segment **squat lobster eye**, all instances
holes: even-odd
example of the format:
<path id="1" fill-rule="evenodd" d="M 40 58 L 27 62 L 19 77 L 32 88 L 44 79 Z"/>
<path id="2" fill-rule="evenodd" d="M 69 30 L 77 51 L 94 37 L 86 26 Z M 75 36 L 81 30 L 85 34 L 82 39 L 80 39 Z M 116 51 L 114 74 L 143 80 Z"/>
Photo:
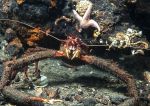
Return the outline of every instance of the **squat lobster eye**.
<path id="1" fill-rule="evenodd" d="M 63 45 L 62 44 L 63 51 L 67 58 L 73 60 L 71 59 L 78 58 L 80 57 L 80 55 L 82 48 L 81 47 L 82 43 L 80 39 L 74 35 L 75 36 L 72 35 L 70 36 L 68 36 L 67 39 Z"/>

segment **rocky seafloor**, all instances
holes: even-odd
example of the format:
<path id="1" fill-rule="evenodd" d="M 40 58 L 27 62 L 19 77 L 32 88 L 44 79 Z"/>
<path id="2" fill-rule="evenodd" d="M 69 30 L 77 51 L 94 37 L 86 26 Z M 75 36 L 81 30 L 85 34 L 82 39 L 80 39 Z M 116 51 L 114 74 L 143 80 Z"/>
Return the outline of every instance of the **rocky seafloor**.
<path id="1" fill-rule="evenodd" d="M 53 93 L 56 93 L 57 98 L 63 100 L 63 104 L 62 102 L 51 104 L 43 104 L 46 106 L 119 106 L 129 106 L 132 104 L 132 100 L 130 101 L 126 85 L 119 79 L 117 77 L 106 70 L 100 69 L 92 65 L 87 64 L 79 60 L 58 59 L 52 58 L 48 58 L 39 62 L 39 70 L 41 71 L 41 75 L 43 75 L 47 77 L 44 87 L 40 86 L 33 81 L 33 87 L 28 86 L 23 80 L 24 78 L 22 73 L 18 73 L 18 75 L 14 82 L 19 89 L 20 90 L 34 95 L 43 97 L 48 98 L 52 98 Z M 0 18 L 3 18 L 19 20 L 34 26 L 39 26 L 45 30 L 49 28 L 52 30 L 52 34 L 57 37 L 61 39 L 66 38 L 67 34 L 74 33 L 76 28 L 74 28 L 78 22 L 73 18 L 72 9 L 75 9 L 76 3 L 83 0 L 5 0 L 0 0 Z M 90 17 L 98 22 L 102 30 L 102 34 L 95 40 L 92 35 L 89 31 L 85 30 L 79 36 L 88 44 L 100 44 L 101 39 L 107 40 L 109 36 L 113 35 L 118 32 L 125 32 L 129 28 L 135 29 L 144 32 L 141 39 L 148 42 L 149 39 L 148 34 L 149 30 L 148 19 L 149 14 L 147 10 L 149 1 L 144 0 L 133 2 L 135 0 L 91 0 L 94 6 L 93 11 Z M 2 21 L 0 24 L 0 76 L 2 75 L 3 69 L 3 61 L 11 59 L 14 57 L 19 58 L 27 48 L 38 46 L 58 50 L 60 45 L 60 42 L 49 37 L 42 38 L 42 40 L 35 43 L 28 42 L 29 35 L 26 26 L 7 21 Z M 144 55 L 132 55 L 132 49 L 119 50 L 117 49 L 107 50 L 103 47 L 96 47 L 92 49 L 91 54 L 100 57 L 107 59 L 112 59 L 118 62 L 119 66 L 122 67 L 135 78 L 139 93 L 147 95 L 149 94 L 149 84 L 144 78 L 143 72 L 149 71 L 149 51 L 146 49 Z M 63 21 L 59 23 L 60 25 L 56 26 L 54 22 L 58 18 L 62 16 L 66 16 L 72 19 L 71 24 Z M 0 105 L 6 106 L 15 105 L 7 102 L 1 95 L 0 100 Z M 31 73 L 31 80 L 32 78 L 32 72 L 35 66 L 36 65 L 32 64 L 29 66 L 29 70 Z M 150 104 L 146 101 L 143 101 L 138 104 L 144 106 Z M 142 13 L 146 13 L 142 16 L 146 16 L 143 22 L 140 17 Z M 45 92 L 46 88 L 52 95 L 47 96 Z M 13 31 L 9 35 L 8 30 L 10 27 Z M 12 43 L 14 38 L 17 38 L 17 43 Z M 143 86 L 146 86 L 146 92 Z M 22 41 L 18 41 L 19 38 Z M 24 84 L 21 87 L 20 84 Z M 148 2 L 147 4 L 144 2 Z"/>

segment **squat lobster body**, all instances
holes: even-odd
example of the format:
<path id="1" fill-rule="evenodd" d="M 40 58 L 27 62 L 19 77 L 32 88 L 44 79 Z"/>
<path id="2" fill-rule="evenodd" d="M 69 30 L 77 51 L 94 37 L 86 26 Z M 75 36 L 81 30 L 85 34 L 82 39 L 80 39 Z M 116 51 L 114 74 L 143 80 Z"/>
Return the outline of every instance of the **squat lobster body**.
<path id="1" fill-rule="evenodd" d="M 22 103 L 27 105 L 30 104 L 31 104 L 36 101 L 37 102 L 50 102 L 46 99 L 40 98 L 41 97 L 36 97 L 29 95 L 24 95 L 18 96 L 18 99 L 13 98 L 13 97 L 17 91 L 13 92 L 9 91 L 9 95 L 7 95 L 8 89 L 7 85 L 9 87 L 13 79 L 20 70 L 18 69 L 25 67 L 30 64 L 47 58 L 56 57 L 64 57 L 72 60 L 76 58 L 77 58 L 89 64 L 92 64 L 98 67 L 109 71 L 116 75 L 118 77 L 127 84 L 128 90 L 129 93 L 131 97 L 134 97 L 137 101 L 138 97 L 138 93 L 136 88 L 136 84 L 134 79 L 132 75 L 129 74 L 124 70 L 120 68 L 119 67 L 115 62 L 98 57 L 90 55 L 87 54 L 88 48 L 88 47 L 77 35 L 71 34 L 70 36 L 69 34 L 66 40 L 62 40 L 60 50 L 44 49 L 40 51 L 34 52 L 31 54 L 24 56 L 26 57 L 21 57 L 17 59 L 8 61 L 3 63 L 4 65 L 4 69 L 1 80 L 0 81 L 0 89 L 2 94 L 7 97 L 12 99 L 16 102 Z M 41 32 L 48 35 L 50 34 L 44 33 L 42 30 Z M 53 35 L 49 35 L 51 36 L 54 38 L 56 38 L 52 36 Z"/>
<path id="2" fill-rule="evenodd" d="M 86 52 L 87 48 L 87 46 L 82 42 L 80 38 L 75 35 L 71 35 L 67 37 L 67 41 L 66 39 L 64 43 L 63 41 L 60 48 L 61 52 L 62 50 L 64 54 L 67 58 L 72 60 L 72 59 L 76 58 L 80 58 L 80 55 Z"/>

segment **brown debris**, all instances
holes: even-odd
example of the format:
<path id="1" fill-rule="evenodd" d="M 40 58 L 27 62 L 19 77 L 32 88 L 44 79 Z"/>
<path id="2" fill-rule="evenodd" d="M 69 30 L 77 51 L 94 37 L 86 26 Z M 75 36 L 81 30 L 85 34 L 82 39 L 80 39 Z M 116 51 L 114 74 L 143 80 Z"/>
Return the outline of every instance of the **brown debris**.
<path id="1" fill-rule="evenodd" d="M 58 18 L 57 18 L 55 22 L 55 25 L 59 25 L 57 24 L 62 20 L 66 20 L 64 21 L 70 22 L 71 20 L 72 19 L 65 17 L 67 16 L 62 16 Z"/>
<path id="2" fill-rule="evenodd" d="M 29 46 L 33 46 L 35 42 L 36 42 L 42 39 L 44 36 L 41 32 L 41 31 L 40 27 L 38 27 L 31 30 L 28 30 L 28 32 L 30 35 L 29 39 L 28 37 L 27 39 L 27 43 Z"/>
<path id="3" fill-rule="evenodd" d="M 24 0 L 16 0 L 16 2 L 20 5 L 24 3 L 26 1 Z"/>
<path id="4" fill-rule="evenodd" d="M 143 73 L 145 81 L 148 83 L 150 83 L 150 72 L 146 71 Z"/>
<path id="5" fill-rule="evenodd" d="M 44 90 L 50 99 L 51 98 L 58 98 L 60 93 L 59 90 L 59 89 L 54 90 L 50 89 L 50 90 L 46 88 Z"/>
<path id="6" fill-rule="evenodd" d="M 50 0 L 51 8 L 56 8 L 57 2 L 57 0 Z"/>
<path id="7" fill-rule="evenodd" d="M 23 46 L 19 38 L 15 38 L 8 44 L 11 45 L 16 45 L 16 47 L 20 48 L 24 47 Z"/>
<path id="8" fill-rule="evenodd" d="M 84 98 L 80 95 L 75 95 L 74 98 L 76 100 L 79 102 L 81 102 L 83 99 Z"/>

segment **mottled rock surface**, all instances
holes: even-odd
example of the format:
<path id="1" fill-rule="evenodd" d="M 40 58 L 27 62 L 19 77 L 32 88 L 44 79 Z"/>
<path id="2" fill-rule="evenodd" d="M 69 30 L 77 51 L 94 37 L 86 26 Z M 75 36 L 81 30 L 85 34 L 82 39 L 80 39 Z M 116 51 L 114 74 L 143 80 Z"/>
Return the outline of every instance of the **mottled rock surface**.
<path id="1" fill-rule="evenodd" d="M 60 93 L 59 95 L 59 99 L 63 99 L 64 103 L 57 103 L 51 106 L 112 106 L 116 106 L 128 99 L 126 85 L 115 76 L 111 74 L 108 70 L 103 70 L 88 64 L 84 63 L 80 61 L 70 61 L 66 59 L 46 59 L 39 62 L 39 69 L 41 70 L 41 74 L 47 77 L 48 85 L 46 88 L 55 90 L 59 89 Z M 22 4 L 17 4 L 16 0 L 0 0 L 0 18 L 6 18 L 15 19 L 35 26 L 39 26 L 45 30 L 50 29 L 52 34 L 57 37 L 61 39 L 65 39 L 68 34 L 76 32 L 76 22 L 73 16 L 72 11 L 75 7 L 77 0 L 57 0 L 56 4 L 52 4 L 52 0 L 27 0 Z M 135 17 L 130 16 L 135 5 L 126 5 L 126 0 L 91 0 L 94 6 L 92 11 L 91 18 L 97 21 L 102 29 L 102 35 L 96 40 L 94 40 L 91 33 L 86 30 L 81 33 L 80 36 L 82 40 L 89 44 L 99 44 L 102 37 L 105 41 L 110 36 L 117 32 L 124 32 L 130 27 L 138 29 L 140 28 L 134 24 Z M 2 61 L 10 58 L 10 56 L 20 56 L 26 49 L 30 47 L 26 42 L 29 36 L 27 27 L 20 24 L 16 24 L 12 22 L 7 21 L 5 22 L 0 22 L 0 77 L 2 74 Z M 137 84 L 139 89 L 143 92 L 141 87 L 144 83 L 143 72 L 150 69 L 149 64 L 149 58 L 143 60 L 143 58 L 131 56 L 131 50 L 111 50 L 113 51 L 104 50 L 107 48 L 100 48 L 96 47 L 91 51 L 92 55 L 100 56 L 107 59 L 112 59 L 116 60 L 119 64 L 119 66 L 124 68 L 124 69 L 135 77 Z M 44 36 L 39 42 L 36 42 L 36 46 L 46 47 L 52 49 L 59 49 L 60 43 L 59 41 L 52 39 L 48 36 Z M 138 0 L 136 11 L 137 17 L 140 17 L 140 14 L 144 14 L 146 22 L 150 23 L 147 19 L 149 16 L 149 12 L 146 10 L 149 9 L 149 3 L 144 3 L 148 0 L 142 0 L 139 2 Z M 14 36 L 6 37 L 8 34 L 6 33 L 9 28 L 16 32 L 15 35 L 22 46 L 14 46 L 14 43 L 10 43 Z M 26 92 L 36 95 L 39 95 L 45 97 L 49 97 L 39 91 L 37 93 L 35 89 L 28 89 L 30 88 L 27 84 L 27 87 L 24 86 Z M 59 25 L 55 25 L 55 20 L 64 15 L 72 19 L 70 23 L 63 20 L 59 22 Z M 29 66 L 29 71 L 33 72 L 34 68 L 33 64 Z M 23 84 L 22 77 L 20 77 L 19 81 Z M 144 7 L 144 13 L 141 11 Z M 17 75 L 23 76 L 21 73 Z M 49 104 L 45 104 L 45 106 L 49 106 Z M 131 12 L 130 14 L 130 9 L 132 6 Z M 143 23 L 141 19 L 140 23 Z M 128 103 L 124 103 L 125 105 Z M 142 2 L 142 4 L 139 3 Z"/>

